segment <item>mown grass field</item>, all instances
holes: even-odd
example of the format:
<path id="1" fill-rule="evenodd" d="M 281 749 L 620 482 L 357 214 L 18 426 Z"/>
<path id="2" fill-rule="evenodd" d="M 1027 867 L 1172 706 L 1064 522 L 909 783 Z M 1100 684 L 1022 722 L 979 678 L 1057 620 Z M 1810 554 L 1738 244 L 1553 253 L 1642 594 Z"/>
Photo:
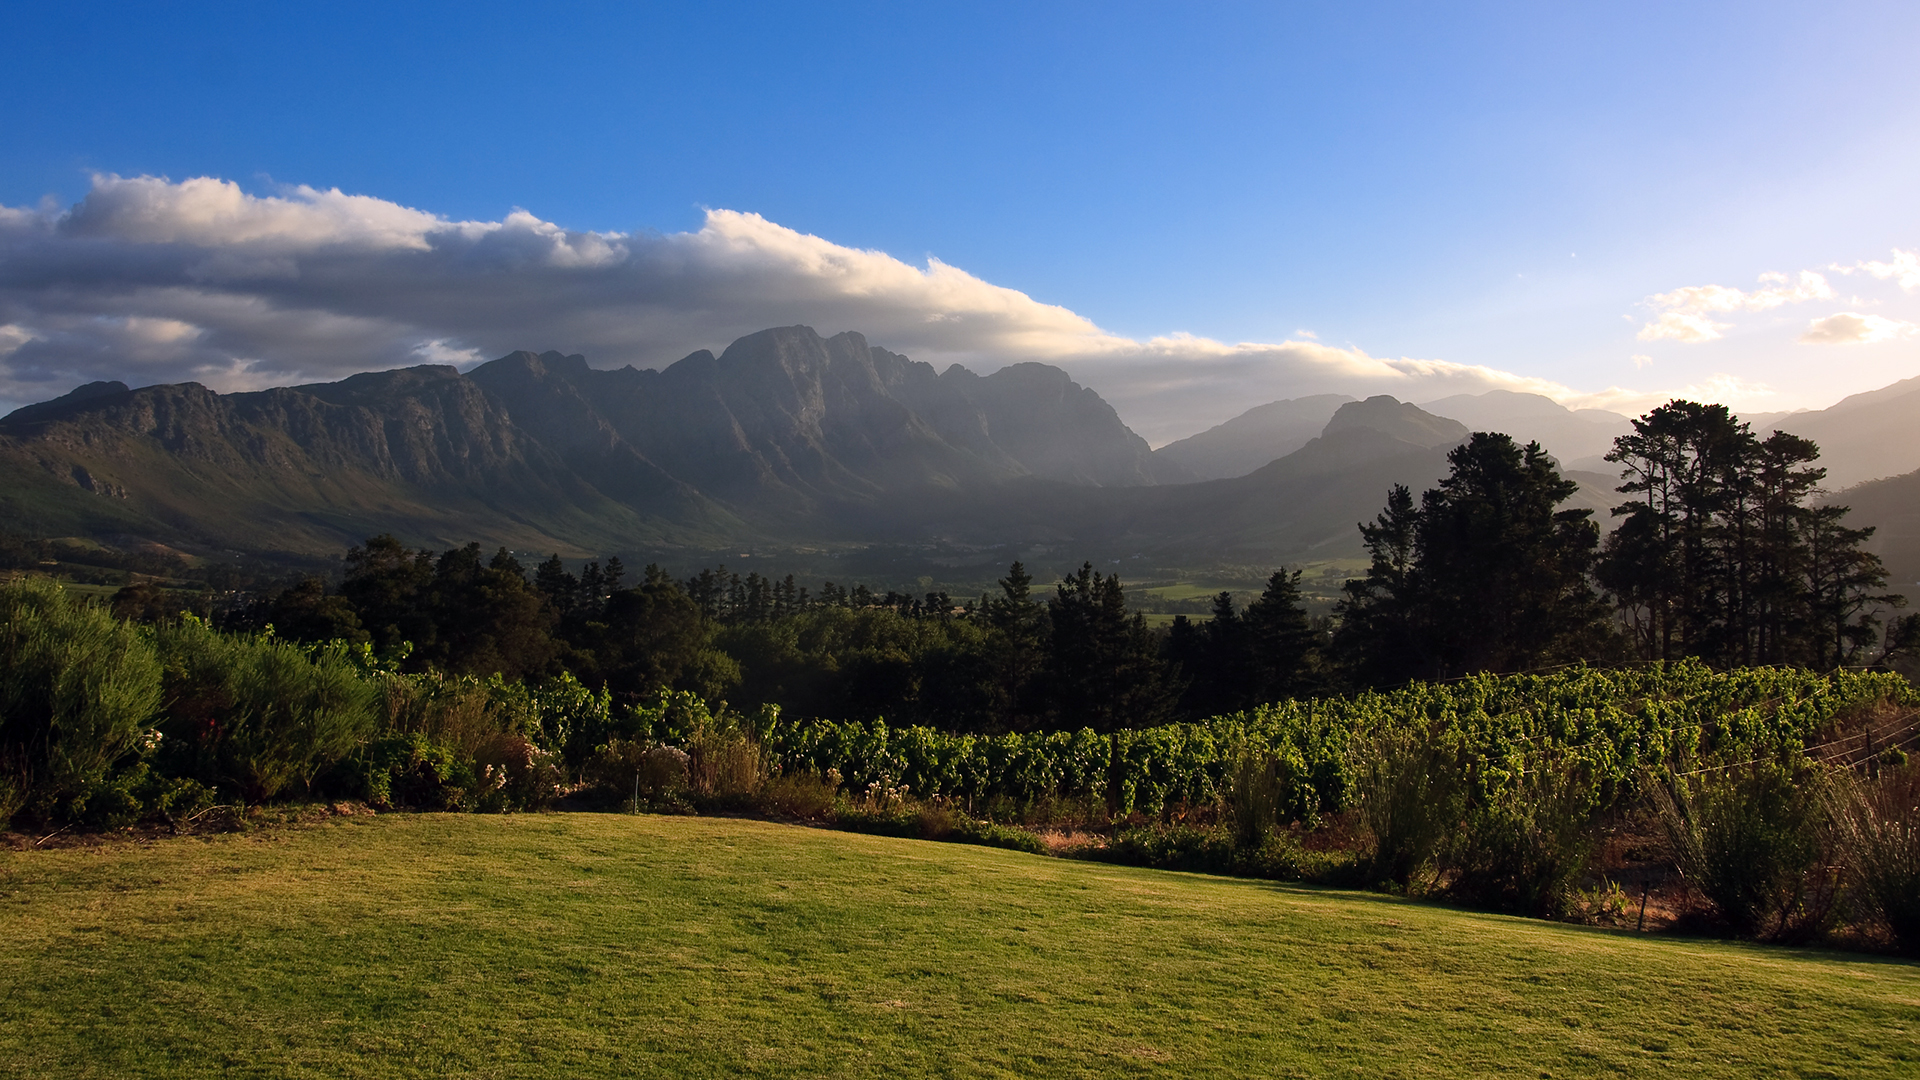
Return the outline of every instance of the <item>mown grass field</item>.
<path id="1" fill-rule="evenodd" d="M 242 835 L 0 855 L 0 1076 L 47 1077 L 1128 1076 L 1909 1076 L 1920 1074 L 1920 966 L 1872 958 L 1635 935 L 1446 910 L 1376 896 L 1128 869 L 963 846 L 890 839 L 739 820 L 558 814 L 510 816 L 393 815 Z"/>

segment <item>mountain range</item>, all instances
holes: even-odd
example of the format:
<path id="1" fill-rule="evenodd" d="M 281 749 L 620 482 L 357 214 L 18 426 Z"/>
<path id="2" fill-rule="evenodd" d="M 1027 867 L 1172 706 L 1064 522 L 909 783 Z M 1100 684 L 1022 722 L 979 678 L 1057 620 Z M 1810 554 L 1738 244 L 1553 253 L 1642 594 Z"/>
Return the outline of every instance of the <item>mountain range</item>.
<path id="1" fill-rule="evenodd" d="M 1606 522 L 1618 480 L 1597 458 L 1630 423 L 1619 414 L 1567 409 L 1543 397 L 1498 391 L 1414 405 L 1381 395 L 1360 401 L 1335 394 L 1270 403 L 1193 437 L 1152 451 L 1098 394 L 1048 364 L 1014 364 L 984 377 L 956 364 L 943 371 L 869 344 L 857 332 L 825 337 L 802 325 L 748 334 L 718 355 L 701 350 L 661 370 L 593 368 L 578 354 L 515 352 L 465 373 L 439 365 L 360 374 L 339 382 L 221 395 L 193 383 L 140 388 L 99 382 L 0 418 L 0 513 L 9 531 L 34 535 L 147 539 L 200 550 L 331 553 L 383 531 L 412 544 L 444 546 L 475 540 L 529 552 L 594 553 L 929 542 L 976 548 L 1048 544 L 1091 558 L 1153 557 L 1160 566 L 1218 560 L 1251 566 L 1358 554 L 1357 522 L 1373 518 L 1393 483 L 1424 489 L 1446 475 L 1445 453 L 1476 429 L 1540 440 L 1582 486 L 1574 501 Z M 1803 434 L 1832 429 L 1842 476 L 1861 472 L 1857 450 L 1874 432 L 1897 443 L 1895 417 L 1920 412 L 1920 379 L 1778 421 Z M 1898 516 L 1897 483 L 1871 505 Z"/>

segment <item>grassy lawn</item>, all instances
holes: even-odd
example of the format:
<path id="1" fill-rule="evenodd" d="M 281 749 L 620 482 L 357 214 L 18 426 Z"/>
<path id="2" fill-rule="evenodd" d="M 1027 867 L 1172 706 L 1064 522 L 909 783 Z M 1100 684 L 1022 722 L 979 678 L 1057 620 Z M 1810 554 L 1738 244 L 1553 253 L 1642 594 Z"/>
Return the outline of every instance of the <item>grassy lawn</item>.
<path id="1" fill-rule="evenodd" d="M 888 839 L 746 821 L 606 815 L 390 816 L 246 835 L 0 856 L 0 1076 L 977 1076 L 1859 1076 L 1920 1074 L 1920 967 L 1868 958 L 1649 937 L 1450 911 L 1366 895 L 1110 867 L 972 847 Z"/>

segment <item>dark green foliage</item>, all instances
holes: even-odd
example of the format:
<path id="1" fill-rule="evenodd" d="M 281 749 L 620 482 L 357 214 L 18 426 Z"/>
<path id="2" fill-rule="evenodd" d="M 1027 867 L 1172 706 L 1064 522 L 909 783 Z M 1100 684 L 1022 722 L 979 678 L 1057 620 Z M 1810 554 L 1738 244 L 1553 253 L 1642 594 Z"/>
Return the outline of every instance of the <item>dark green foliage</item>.
<path id="1" fill-rule="evenodd" d="M 1348 583 L 1338 643 L 1363 681 L 1389 683 L 1415 677 L 1444 678 L 1477 671 L 1510 672 L 1606 655 L 1607 610 L 1587 579 L 1600 538 L 1589 511 L 1555 509 L 1577 490 L 1536 442 L 1522 448 L 1506 435 L 1477 433 L 1447 455 L 1452 473 L 1414 509 L 1409 491 L 1396 486 L 1378 522 L 1361 530 L 1373 560 L 1367 578 Z"/>
<path id="2" fill-rule="evenodd" d="M 693 691 L 709 699 L 725 695 L 741 680 L 740 663 L 710 644 L 711 633 L 695 603 L 658 566 L 648 566 L 639 586 L 576 601 L 563 617 L 561 631 L 571 649 L 572 664 L 590 683 L 603 684 L 624 700 L 634 700 L 662 687 Z M 602 582 L 609 580 L 593 568 Z"/>
<path id="3" fill-rule="evenodd" d="M 1099 731 L 1152 726 L 1171 718 L 1179 689 L 1159 657 L 1158 642 L 1140 615 L 1128 613 L 1119 576 L 1097 574 L 1085 563 L 1078 572 L 1060 582 L 1048 609 L 1047 665 L 1043 677 L 1052 723 L 1059 727 L 1090 727 Z"/>
<path id="4" fill-rule="evenodd" d="M 1790 758 L 1754 761 L 1651 782 L 1649 788 L 1670 840 L 1674 859 L 1691 886 L 1736 933 L 1766 940 L 1805 941 L 1824 929 L 1834 911 L 1835 891 L 1821 829 L 1820 778 L 1810 763 Z"/>
<path id="5" fill-rule="evenodd" d="M 1456 830 L 1441 845 L 1441 862 L 1447 877 L 1445 888 L 1450 897 L 1468 905 L 1527 915 L 1560 916 L 1594 853 L 1596 794 L 1582 766 L 1561 753 L 1550 751 L 1521 757 L 1519 771 L 1468 811 Z"/>
<path id="6" fill-rule="evenodd" d="M 1665 659 L 1691 654 L 1721 665 L 1797 663 L 1821 669 L 1859 662 L 1879 641 L 1879 611 L 1905 602 L 1885 590 L 1887 575 L 1878 558 L 1864 549 L 1874 530 L 1846 527 L 1846 506 L 1808 506 L 1826 471 L 1810 465 L 1820 454 L 1813 442 L 1778 431 L 1761 441 L 1723 406 L 1675 400 L 1634 421 L 1634 433 L 1619 438 L 1607 459 L 1622 466 L 1624 483 L 1618 490 L 1631 497 L 1613 512 L 1622 519 L 1597 568 L 1599 580 L 1615 597 L 1642 656 Z"/>
<path id="7" fill-rule="evenodd" d="M 276 596 L 262 615 L 277 635 L 300 641 L 318 643 L 338 640 L 356 644 L 370 642 L 371 636 L 363 627 L 353 607 L 343 595 L 327 593 L 325 582 L 317 576 L 309 575 Z"/>
<path id="8" fill-rule="evenodd" d="M 43 817 L 58 814 L 61 802 L 82 797 L 108 783 L 111 767 L 134 748 L 158 710 L 162 699 L 160 669 L 151 646 L 139 631 L 102 610 L 77 602 L 59 586 L 39 578 L 0 583 L 0 826 L 30 805 Z"/>
<path id="9" fill-rule="evenodd" d="M 1315 851 L 1305 848 L 1290 833 L 1269 834 L 1256 845 L 1240 844 L 1232 832 L 1226 828 L 1175 824 L 1152 824 L 1120 829 L 1105 847 L 1089 847 L 1076 853 L 1082 858 L 1159 869 L 1349 886 L 1362 883 L 1362 864 L 1350 853 L 1338 851 Z"/>
<path id="10" fill-rule="evenodd" d="M 1186 683 L 1180 710 L 1187 716 L 1202 717 L 1246 710 L 1264 703 L 1326 691 L 1323 632 L 1315 628 L 1302 603 L 1299 588 L 1300 572 L 1275 571 L 1261 594 L 1241 613 L 1234 611 L 1232 594 L 1224 591 L 1214 596 L 1212 618 L 1198 625 L 1178 616 L 1167 636 L 1164 653 L 1178 668 Z"/>
<path id="11" fill-rule="evenodd" d="M 379 692 L 345 643 L 306 647 L 268 635 L 231 635 L 218 632 L 201 620 L 191 618 L 157 631 L 154 639 L 164 668 L 167 705 L 161 725 L 173 768 L 210 786 L 229 787 L 250 803 L 271 799 L 284 791 L 308 790 L 316 773 L 349 754 L 377 729 Z"/>

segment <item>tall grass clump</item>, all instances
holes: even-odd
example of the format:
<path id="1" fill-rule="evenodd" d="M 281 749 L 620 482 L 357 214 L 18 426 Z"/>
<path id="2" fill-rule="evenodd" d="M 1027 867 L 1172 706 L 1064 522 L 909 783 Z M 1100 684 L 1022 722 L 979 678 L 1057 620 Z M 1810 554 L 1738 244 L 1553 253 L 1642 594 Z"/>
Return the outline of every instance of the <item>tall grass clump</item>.
<path id="1" fill-rule="evenodd" d="M 376 731 L 380 690 L 343 641 L 310 648 L 270 636 L 223 634 L 190 615 L 179 623 L 155 630 L 155 640 L 164 667 L 167 703 L 162 729 L 175 749 L 180 770 L 205 783 L 230 788 L 250 803 L 262 802 L 296 788 L 307 791 L 318 771 L 350 754 Z"/>
<path id="2" fill-rule="evenodd" d="M 1249 746 L 1240 746 L 1234 755 L 1227 790 L 1227 803 L 1236 843 L 1240 848 L 1257 849 L 1264 844 L 1281 818 L 1286 785 L 1281 762 L 1274 754 Z"/>
<path id="3" fill-rule="evenodd" d="M 1460 821 L 1466 804 L 1457 747 L 1437 725 L 1417 717 L 1409 723 L 1388 724 L 1353 738 L 1349 744 L 1349 765 L 1359 816 L 1375 843 L 1368 869 L 1370 880 L 1406 889 L 1432 864 L 1445 837 Z"/>
<path id="4" fill-rule="evenodd" d="M 115 762 L 134 749 L 162 703 L 160 669 L 151 646 L 137 630 L 100 609 L 75 600 L 58 585 L 38 578 L 0 583 L 0 827 L 28 806 L 42 819 L 56 814 L 59 804 L 105 782 Z"/>
<path id="5" fill-rule="evenodd" d="M 1826 791 L 1825 806 L 1840 846 L 1855 896 L 1870 918 L 1885 929 L 1897 947 L 1910 954 L 1920 954 L 1920 768 L 1910 764 L 1866 778 L 1847 771 L 1836 776 Z"/>
<path id="6" fill-rule="evenodd" d="M 1791 942 L 1810 940 L 1824 930 L 1834 912 L 1837 890 L 1830 872 L 1822 809 L 1826 773 L 1808 760 L 1789 757 L 1751 761 L 1695 772 L 1648 779 L 1647 788 L 1664 827 L 1675 866 L 1719 918 L 1739 934 L 1764 940 Z"/>

